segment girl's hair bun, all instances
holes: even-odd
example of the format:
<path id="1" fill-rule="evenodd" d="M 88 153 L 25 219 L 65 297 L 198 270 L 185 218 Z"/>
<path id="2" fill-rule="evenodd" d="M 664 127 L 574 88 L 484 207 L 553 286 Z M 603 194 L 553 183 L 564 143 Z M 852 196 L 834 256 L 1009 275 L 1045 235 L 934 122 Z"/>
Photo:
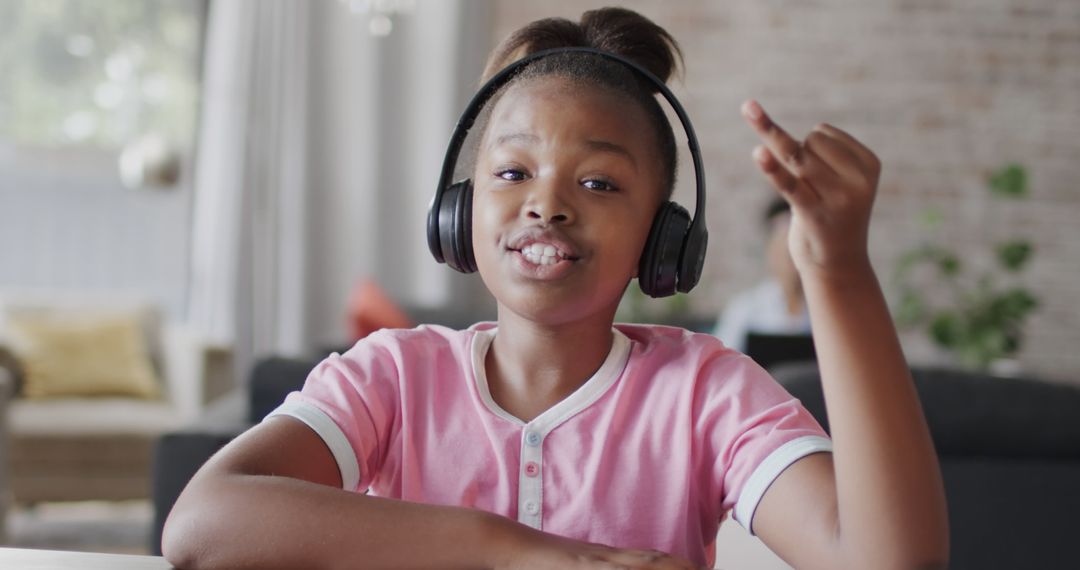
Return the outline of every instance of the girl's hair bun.
<path id="1" fill-rule="evenodd" d="M 548 18 L 535 21 L 521 28 L 512 34 L 498 46 L 487 63 L 483 76 L 485 81 L 510 63 L 537 51 L 562 47 L 590 47 L 620 55 L 637 63 L 666 83 L 682 62 L 682 54 L 677 42 L 667 31 L 639 13 L 623 8 L 610 7 L 584 12 L 579 23 L 563 18 Z"/>
<path id="2" fill-rule="evenodd" d="M 675 39 L 664 29 L 640 14 L 623 8 L 605 8 L 586 12 L 582 16 L 580 25 L 583 30 L 589 46 L 623 56 L 641 65 L 666 83 L 682 58 L 681 51 Z"/>

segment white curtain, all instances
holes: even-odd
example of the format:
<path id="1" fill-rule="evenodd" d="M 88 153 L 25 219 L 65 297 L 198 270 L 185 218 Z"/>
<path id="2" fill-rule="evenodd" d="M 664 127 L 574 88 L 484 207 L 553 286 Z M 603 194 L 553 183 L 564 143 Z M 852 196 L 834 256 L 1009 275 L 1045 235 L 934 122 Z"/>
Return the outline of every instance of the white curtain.
<path id="1" fill-rule="evenodd" d="M 267 353 L 296 353 L 302 349 L 304 290 L 305 185 L 307 89 L 308 3 L 285 0 L 230 0 L 210 2 L 206 41 L 202 109 L 196 163 L 192 228 L 192 266 L 188 310 L 190 324 L 214 340 L 233 345 L 237 372 L 246 373 L 254 357 Z"/>
<path id="2" fill-rule="evenodd" d="M 459 277 L 431 259 L 425 244 L 425 209 L 434 189 L 446 143 L 458 114 L 474 89 L 490 40 L 487 0 L 419 0 L 413 13 L 397 17 L 390 37 L 373 38 L 363 15 L 352 13 L 348 1 L 220 0 L 210 3 L 204 74 L 204 93 L 196 169 L 189 316 L 193 325 L 212 338 L 234 345 L 236 370 L 243 381 L 254 359 L 269 354 L 296 354 L 347 343 L 345 320 L 349 292 L 359 279 L 375 279 L 401 304 L 468 307 L 482 286 L 478 277 Z"/>

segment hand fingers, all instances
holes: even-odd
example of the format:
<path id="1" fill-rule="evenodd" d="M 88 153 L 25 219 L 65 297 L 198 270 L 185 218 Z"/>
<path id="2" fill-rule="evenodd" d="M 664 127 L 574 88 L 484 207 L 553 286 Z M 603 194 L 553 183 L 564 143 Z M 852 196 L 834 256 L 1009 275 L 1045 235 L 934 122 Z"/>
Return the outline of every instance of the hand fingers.
<path id="1" fill-rule="evenodd" d="M 822 132 L 837 140 L 841 141 L 846 144 L 848 149 L 859 161 L 863 167 L 876 174 L 880 169 L 880 162 L 877 156 L 868 148 L 857 139 L 848 133 L 838 128 L 828 124 L 823 124 L 818 126 Z"/>
<path id="2" fill-rule="evenodd" d="M 750 100 L 743 104 L 742 111 L 764 142 L 768 153 L 755 149 L 755 157 L 759 165 L 777 188 L 794 205 L 809 205 L 810 201 L 795 198 L 815 198 L 827 201 L 843 199 L 842 193 L 832 192 L 833 188 L 867 189 L 874 192 L 880 172 L 880 162 L 872 151 L 849 134 L 835 127 L 825 124 L 817 125 L 803 143 L 793 138 L 771 119 L 756 101 Z M 787 171 L 782 173 L 777 167 Z"/>
<path id="3" fill-rule="evenodd" d="M 808 136 L 805 144 L 808 149 L 823 160 L 841 177 L 847 179 L 857 179 L 863 177 L 863 164 L 848 144 L 830 133 L 828 125 L 823 124 L 817 126 Z"/>
<path id="4" fill-rule="evenodd" d="M 795 207 L 808 207 L 820 200 L 820 198 L 815 189 L 803 183 L 785 168 L 781 164 L 767 147 L 759 144 L 753 151 L 753 156 L 760 169 L 769 179 L 772 184 L 785 199 Z"/>
<path id="5" fill-rule="evenodd" d="M 793 138 L 770 118 L 756 101 L 751 100 L 743 104 L 742 111 L 744 115 L 757 132 L 772 154 L 784 168 L 796 177 L 806 180 L 817 179 L 825 180 L 836 176 L 834 171 L 816 155 L 808 150 L 803 144 Z"/>

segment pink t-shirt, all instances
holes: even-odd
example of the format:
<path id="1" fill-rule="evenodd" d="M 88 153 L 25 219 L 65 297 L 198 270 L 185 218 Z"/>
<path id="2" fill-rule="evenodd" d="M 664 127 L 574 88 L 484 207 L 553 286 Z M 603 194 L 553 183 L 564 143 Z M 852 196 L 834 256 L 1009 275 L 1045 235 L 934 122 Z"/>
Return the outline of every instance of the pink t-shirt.
<path id="1" fill-rule="evenodd" d="M 832 449 L 822 429 L 803 407 L 748 357 L 724 347 L 714 336 L 654 325 L 615 325 L 613 348 L 599 370 L 575 392 L 528 423 L 499 408 L 489 393 L 483 362 L 497 329 L 493 323 L 481 323 L 461 332 L 437 326 L 375 332 L 342 355 L 331 355 L 311 372 L 301 392 L 293 392 L 273 414 L 300 418 L 321 436 L 336 459 L 345 489 L 409 501 L 483 509 L 558 535 L 625 548 L 656 549 L 712 566 L 718 525 L 728 510 L 748 530 L 756 507 L 768 486 L 789 464 L 808 454 Z"/>

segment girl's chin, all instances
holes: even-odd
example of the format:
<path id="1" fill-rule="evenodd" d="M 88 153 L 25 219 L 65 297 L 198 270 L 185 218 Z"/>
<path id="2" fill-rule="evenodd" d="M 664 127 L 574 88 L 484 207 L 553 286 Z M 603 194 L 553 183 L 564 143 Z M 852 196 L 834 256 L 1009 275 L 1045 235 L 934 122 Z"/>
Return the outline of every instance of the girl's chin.
<path id="1" fill-rule="evenodd" d="M 500 303 L 500 309 L 507 310 L 516 316 L 537 324 L 550 325 L 558 325 L 567 324 L 581 319 L 584 315 L 581 307 L 574 306 L 557 298 L 524 294 Z"/>
<path id="2" fill-rule="evenodd" d="M 500 317 L 505 314 L 512 315 L 514 319 L 522 319 L 537 325 L 548 327 L 561 327 L 569 325 L 583 324 L 594 321 L 606 327 L 610 326 L 614 319 L 616 305 L 607 307 L 598 307 L 583 303 L 579 292 L 569 291 L 562 294 L 546 294 L 534 291 L 503 291 L 504 295 L 499 301 L 499 309 Z"/>

